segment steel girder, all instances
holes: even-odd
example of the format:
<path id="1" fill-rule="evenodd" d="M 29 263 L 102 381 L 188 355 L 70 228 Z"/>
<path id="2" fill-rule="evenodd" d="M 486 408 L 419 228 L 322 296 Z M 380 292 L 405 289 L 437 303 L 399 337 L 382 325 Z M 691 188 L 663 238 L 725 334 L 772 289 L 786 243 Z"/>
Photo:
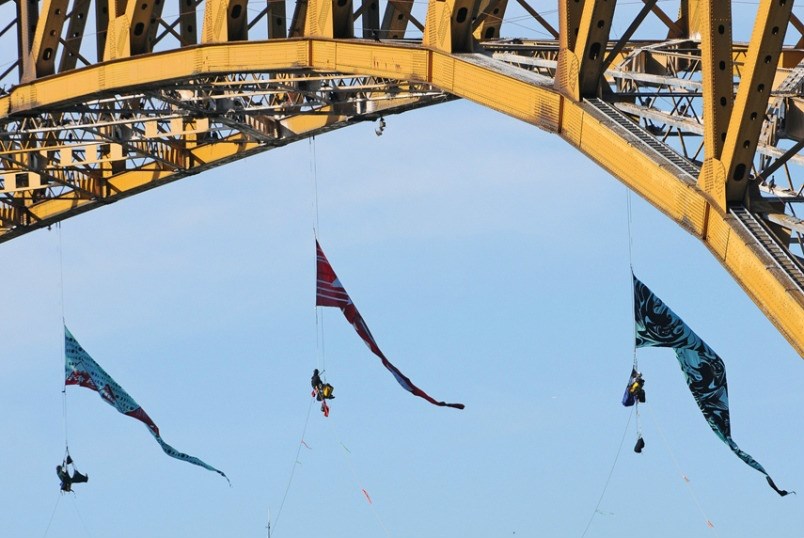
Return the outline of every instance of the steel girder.
<path id="1" fill-rule="evenodd" d="M 801 265 L 804 225 L 795 212 L 804 197 L 801 150 L 804 145 L 804 51 L 781 47 L 787 26 L 798 36 L 804 29 L 788 2 L 762 0 L 750 40 L 734 42 L 730 2 L 680 0 L 676 19 L 651 0 L 625 18 L 626 35 L 611 41 L 614 0 L 559 0 L 556 20 L 549 22 L 542 7 L 523 0 L 433 0 L 419 10 L 411 1 L 387 0 L 381 21 L 378 0 L 298 0 L 288 24 L 285 0 L 267 0 L 257 7 L 241 0 L 180 0 L 177 6 L 163 6 L 161 0 L 21 0 L 0 3 L 0 14 L 8 18 L 0 37 L 16 28 L 16 55 L 9 55 L 0 79 L 6 85 L 0 97 L 0 241 L 219 164 L 356 122 L 463 97 L 558 134 L 703 241 L 798 351 L 804 355 L 804 272 Z M 513 6 L 524 13 L 549 40 L 500 39 Z M 645 20 L 661 28 L 655 40 L 634 40 Z M 94 41 L 82 39 L 94 23 Z M 419 31 L 423 38 L 405 39 L 406 34 Z"/>

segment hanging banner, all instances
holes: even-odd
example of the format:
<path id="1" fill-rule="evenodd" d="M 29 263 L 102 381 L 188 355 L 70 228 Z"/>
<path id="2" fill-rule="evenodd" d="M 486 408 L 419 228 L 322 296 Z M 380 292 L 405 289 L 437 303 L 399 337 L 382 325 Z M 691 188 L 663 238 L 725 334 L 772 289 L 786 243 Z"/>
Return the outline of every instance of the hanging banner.
<path id="1" fill-rule="evenodd" d="M 728 395 L 725 366 L 721 358 L 642 282 L 633 275 L 634 287 L 634 300 L 636 331 L 636 347 L 665 347 L 674 349 L 677 358 L 690 390 L 704 417 L 717 436 L 744 462 L 765 475 L 770 486 L 783 497 L 789 493 L 778 488 L 763 467 L 747 453 L 741 450 L 731 437 Z"/>
<path id="2" fill-rule="evenodd" d="M 97 364 L 81 346 L 65 325 L 65 385 L 76 385 L 96 391 L 103 400 L 123 414 L 143 422 L 166 454 L 172 457 L 204 468 L 219 474 L 228 480 L 223 472 L 209 465 L 197 458 L 181 452 L 172 447 L 162 439 L 158 427 L 138 403 Z"/>
<path id="3" fill-rule="evenodd" d="M 392 374 L 400 385 L 406 390 L 417 396 L 422 398 L 435 405 L 463 409 L 465 404 L 457 403 L 448 403 L 436 400 L 417 387 L 388 360 L 378 346 L 367 325 L 338 278 L 323 252 L 318 241 L 316 241 L 317 259 L 317 283 L 316 306 L 340 308 L 347 320 L 373 353 L 380 358 L 381 362 Z"/>

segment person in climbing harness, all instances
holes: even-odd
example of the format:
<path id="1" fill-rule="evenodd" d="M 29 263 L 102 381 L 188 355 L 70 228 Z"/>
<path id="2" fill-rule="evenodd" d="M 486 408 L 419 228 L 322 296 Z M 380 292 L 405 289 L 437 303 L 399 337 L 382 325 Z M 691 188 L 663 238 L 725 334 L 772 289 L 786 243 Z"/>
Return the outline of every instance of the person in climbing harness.
<path id="1" fill-rule="evenodd" d="M 320 389 L 323 385 L 322 381 L 320 377 L 319 369 L 315 369 L 311 378 L 311 383 L 313 390 L 316 395 L 320 393 Z M 318 398 L 319 400 L 322 398 Z"/>
<path id="2" fill-rule="evenodd" d="M 324 383 L 321 379 L 319 369 L 315 369 L 311 378 L 311 384 L 313 388 L 313 393 L 318 401 L 321 401 L 325 399 L 334 399 L 333 391 L 334 387 L 328 383 Z"/>
<path id="3" fill-rule="evenodd" d="M 641 373 L 632 368 L 632 372 L 622 400 L 622 404 L 627 407 L 633 406 L 636 402 L 645 403 L 646 399 L 644 388 L 644 380 Z"/>
<path id="4" fill-rule="evenodd" d="M 74 463 L 70 455 L 68 453 L 61 465 L 57 465 L 56 470 L 57 475 L 61 482 L 60 486 L 61 492 L 72 492 L 72 484 L 79 483 L 84 483 L 88 482 L 88 475 L 81 474 L 75 467 Z M 72 467 L 72 474 L 70 474 L 69 466 Z"/>
<path id="5" fill-rule="evenodd" d="M 311 384 L 313 388 L 312 394 L 316 397 L 316 400 L 321 402 L 321 410 L 325 417 L 329 417 L 329 407 L 326 400 L 334 398 L 333 392 L 334 388 L 331 384 L 323 382 L 320 376 L 319 369 L 315 369 L 311 378 Z"/>

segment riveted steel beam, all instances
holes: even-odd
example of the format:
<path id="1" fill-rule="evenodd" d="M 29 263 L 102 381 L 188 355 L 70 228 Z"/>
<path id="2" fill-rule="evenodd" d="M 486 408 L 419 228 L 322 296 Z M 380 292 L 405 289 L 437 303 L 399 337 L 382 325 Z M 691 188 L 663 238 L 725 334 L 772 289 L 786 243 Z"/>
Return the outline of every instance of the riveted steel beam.
<path id="1" fill-rule="evenodd" d="M 164 5 L 165 0 L 130 0 L 127 6 L 126 15 L 129 21 L 130 27 L 130 52 L 132 55 L 141 54 L 152 51 Z"/>
<path id="2" fill-rule="evenodd" d="M 558 4 L 559 10 L 559 52 L 555 83 L 557 90 L 568 96 L 572 96 L 577 99 L 579 95 L 578 82 L 580 65 L 580 61 L 575 52 L 575 47 L 580 27 L 580 23 L 586 1 L 593 2 L 595 0 L 559 0 Z"/>
<path id="3" fill-rule="evenodd" d="M 184 47 L 196 44 L 198 40 L 197 7 L 197 0 L 178 0 L 180 8 L 179 21 L 180 46 Z"/>
<path id="4" fill-rule="evenodd" d="M 246 40 L 248 36 L 247 12 L 248 5 L 247 0 L 206 0 L 202 36 L 202 43 L 213 43 Z"/>
<path id="5" fill-rule="evenodd" d="M 109 16 L 103 57 L 105 61 L 127 57 L 132 54 L 132 35 L 133 31 L 132 16 L 138 5 L 138 0 L 108 0 L 109 8 Z M 138 19 L 138 36 L 146 35 L 144 23 Z M 147 0 L 148 12 L 153 8 L 153 0 Z"/>
<path id="6" fill-rule="evenodd" d="M 34 60 L 31 53 L 39 17 L 39 4 L 37 0 L 19 0 L 16 2 L 17 16 L 18 66 L 19 70 L 20 80 L 24 79 L 26 75 L 35 71 Z"/>
<path id="7" fill-rule="evenodd" d="M 474 46 L 474 40 L 472 34 L 472 14 L 476 11 L 479 0 L 434 0 L 428 4 L 428 8 L 422 44 L 424 46 L 450 53 L 472 52 Z"/>
<path id="8" fill-rule="evenodd" d="M 54 73 L 55 71 L 56 58 L 59 47 L 62 30 L 64 24 L 68 4 L 68 0 L 44 0 L 42 4 L 42 10 L 38 21 L 30 54 L 32 61 L 26 62 L 26 70 L 23 75 L 23 81 L 27 81 Z"/>
<path id="9" fill-rule="evenodd" d="M 481 0 L 478 6 L 478 12 L 477 16 L 473 22 L 473 35 L 475 39 L 480 40 L 494 39 L 500 37 L 500 30 L 506 10 L 508 0 Z"/>
<path id="10" fill-rule="evenodd" d="M 726 205 L 725 185 L 726 181 L 726 173 L 720 160 L 723 146 L 725 142 L 733 105 L 732 34 L 731 6 L 729 2 L 723 2 L 719 0 L 701 0 L 701 68 L 703 83 L 704 141 L 705 158 L 698 184 L 711 198 L 718 209 L 725 213 Z"/>
<path id="11" fill-rule="evenodd" d="M 296 0 L 296 2 L 289 30 L 288 37 L 300 37 L 305 35 L 306 15 L 308 7 L 308 0 Z"/>
<path id="12" fill-rule="evenodd" d="M 595 96 L 599 92 L 607 43 L 616 4 L 616 0 L 585 0 L 573 51 L 578 61 L 578 81 L 572 94 L 575 98 Z"/>
<path id="13" fill-rule="evenodd" d="M 530 78 L 483 55 L 455 55 L 414 45 L 390 45 L 382 43 L 308 39 L 254 43 L 232 43 L 182 49 L 154 56 L 144 55 L 48 77 L 14 89 L 10 96 L 0 97 L 0 118 L 7 117 L 10 109 L 31 114 L 43 107 L 69 102 L 101 92 L 118 94 L 127 88 L 150 87 L 205 73 L 214 74 L 245 68 L 261 71 L 306 69 L 324 73 L 354 73 L 430 84 L 558 134 L 632 188 L 705 243 L 800 353 L 804 353 L 804 297 L 784 275 L 767 269 L 769 261 L 750 236 L 740 229 L 732 217 L 710 209 L 710 198 L 692 182 L 680 181 L 674 168 L 657 155 L 637 149 L 644 143 L 586 103 L 567 99 L 537 77 Z M 131 195 L 216 164 L 266 149 L 271 146 L 242 133 L 188 148 L 198 166 L 180 171 L 165 168 L 162 163 L 152 162 L 135 169 L 128 169 L 103 180 L 109 185 L 88 183 L 85 190 L 107 196 L 106 201 Z M 39 227 L 100 204 L 67 192 L 61 197 L 45 200 L 28 208 Z M 325 115 L 301 116 L 299 122 L 317 120 L 318 129 L 332 128 Z M 23 232 L 21 228 L 6 230 L 10 237 Z"/>
<path id="14" fill-rule="evenodd" d="M 381 24 L 380 38 L 385 39 L 400 39 L 404 38 L 408 23 L 410 19 L 413 2 L 398 0 L 388 0 Z"/>
<path id="15" fill-rule="evenodd" d="M 75 68 L 80 54 L 80 50 L 84 35 L 87 21 L 92 0 L 74 0 L 72 9 L 68 17 L 67 33 L 64 37 L 64 43 L 58 70 L 60 72 L 69 70 Z"/>
<path id="16" fill-rule="evenodd" d="M 364 38 L 379 39 L 381 30 L 380 15 L 380 5 L 379 0 L 361 0 L 361 11 L 360 15 L 363 29 L 362 34 Z"/>
<path id="17" fill-rule="evenodd" d="M 701 36 L 701 11 L 700 0 L 681 0 L 679 10 L 679 17 L 675 24 L 678 30 L 669 29 L 668 39 L 693 38 L 691 37 Z"/>
<path id="18" fill-rule="evenodd" d="M 285 0 L 267 0 L 267 34 L 269 39 L 279 39 L 287 37 L 287 27 L 286 4 Z"/>
<path id="19" fill-rule="evenodd" d="M 741 79 L 722 152 L 721 159 L 726 175 L 726 202 L 744 202 L 749 177 L 772 87 L 781 49 L 794 0 L 761 0 Z"/>
<path id="20" fill-rule="evenodd" d="M 354 21 L 353 17 L 352 0 L 307 0 L 307 4 L 305 28 L 305 35 L 310 36 L 332 38 L 354 38 Z"/>

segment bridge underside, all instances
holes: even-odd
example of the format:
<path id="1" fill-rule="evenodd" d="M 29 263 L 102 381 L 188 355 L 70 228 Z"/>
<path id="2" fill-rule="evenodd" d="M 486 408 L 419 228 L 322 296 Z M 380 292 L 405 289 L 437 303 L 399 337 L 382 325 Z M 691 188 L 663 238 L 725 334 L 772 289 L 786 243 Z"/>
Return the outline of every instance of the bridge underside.
<path id="1" fill-rule="evenodd" d="M 559 1 L 558 22 L 554 26 L 524 0 L 518 6 L 554 40 L 499 39 L 507 4 L 504 0 L 431 0 L 421 23 L 410 3 L 389 1 L 381 23 L 377 0 L 368 0 L 355 9 L 351 0 L 297 2 L 293 17 L 285 19 L 285 2 L 268 1 L 253 15 L 240 0 L 184 0 L 173 19 L 162 15 L 161 1 L 20 0 L 0 2 L 0 10 L 14 7 L 14 19 L 0 33 L 0 45 L 9 28 L 17 27 L 17 58 L 0 78 L 9 84 L 0 97 L 0 242 L 89 210 L 227 162 L 355 123 L 463 97 L 561 136 L 704 243 L 800 354 L 804 355 L 804 223 L 796 215 L 796 206 L 804 200 L 800 150 L 804 147 L 804 50 L 785 45 L 785 28 L 804 33 L 804 26 L 784 3 L 760 2 L 749 41 L 733 41 L 730 3 L 681 0 L 678 17 L 670 17 L 650 0 L 626 18 L 627 31 L 615 41 L 610 34 L 616 1 Z M 659 40 L 637 40 L 633 37 L 649 15 L 661 22 Z M 82 39 L 92 5 L 97 32 L 94 44 Z M 403 39 L 411 24 L 422 31 L 421 39 Z M 362 17 L 364 38 L 355 38 L 355 21 Z M 252 30 L 261 19 L 268 23 L 263 36 Z M 204 9 L 200 32 L 195 11 Z"/>

